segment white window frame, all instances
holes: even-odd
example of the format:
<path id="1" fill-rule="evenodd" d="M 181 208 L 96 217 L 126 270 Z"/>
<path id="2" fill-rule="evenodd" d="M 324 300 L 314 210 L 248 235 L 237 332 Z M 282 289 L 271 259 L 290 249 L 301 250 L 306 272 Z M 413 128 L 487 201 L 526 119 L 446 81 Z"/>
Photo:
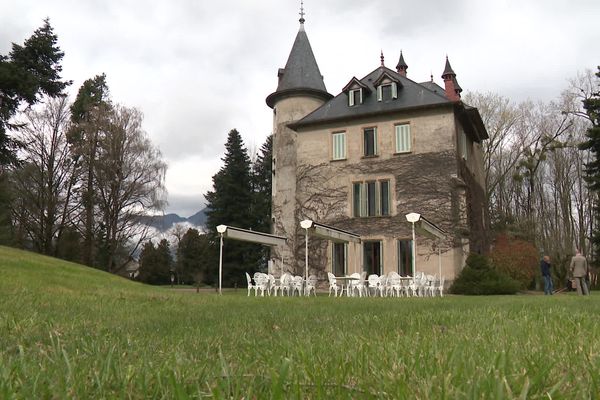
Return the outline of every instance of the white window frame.
<path id="1" fill-rule="evenodd" d="M 395 152 L 399 154 L 400 153 L 410 153 L 412 150 L 412 143 L 411 128 L 409 123 L 404 123 L 400 124 L 395 124 Z"/>
<path id="2" fill-rule="evenodd" d="M 468 138 L 464 130 L 460 130 L 460 150 L 461 156 L 464 160 L 468 160 L 469 158 L 469 145 Z"/>
<path id="3" fill-rule="evenodd" d="M 332 145 L 332 160 L 346 160 L 346 134 L 345 130 L 340 132 L 333 132 L 331 141 Z"/>
<path id="4" fill-rule="evenodd" d="M 354 93 L 357 92 L 359 93 L 359 104 L 362 104 L 363 102 L 363 97 L 362 88 L 357 88 L 359 89 L 353 89 L 349 90 L 348 95 L 348 105 L 351 107 L 356 105 L 354 99 Z"/>
<path id="5" fill-rule="evenodd" d="M 379 102 L 383 101 L 383 87 L 386 86 L 391 86 L 391 89 L 392 99 L 396 99 L 398 97 L 397 88 L 397 83 L 395 82 L 387 82 L 389 83 L 384 83 L 378 86 L 377 89 L 377 98 Z"/>

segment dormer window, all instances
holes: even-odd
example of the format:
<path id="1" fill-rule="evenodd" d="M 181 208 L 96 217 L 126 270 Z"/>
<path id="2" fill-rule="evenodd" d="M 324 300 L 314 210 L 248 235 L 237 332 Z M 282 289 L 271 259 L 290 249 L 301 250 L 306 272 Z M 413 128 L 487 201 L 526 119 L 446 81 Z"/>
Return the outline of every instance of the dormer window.
<path id="1" fill-rule="evenodd" d="M 358 105 L 363 103 L 363 97 L 362 88 L 357 88 L 359 89 L 353 89 L 349 90 L 348 95 L 349 106 L 353 106 Z"/>
<path id="2" fill-rule="evenodd" d="M 363 83 L 354 76 L 350 81 L 342 90 L 348 97 L 348 106 L 351 107 L 357 106 L 363 103 L 365 97 L 369 95 L 370 91 L 367 85 Z"/>
<path id="3" fill-rule="evenodd" d="M 384 71 L 373 83 L 377 90 L 377 99 L 379 102 L 383 102 L 392 100 L 398 98 L 398 91 L 402 86 L 399 80 L 394 76 Z"/>
<path id="4" fill-rule="evenodd" d="M 386 83 L 382 84 L 377 87 L 378 101 L 386 101 L 398 98 L 397 97 L 397 86 L 396 82 Z"/>

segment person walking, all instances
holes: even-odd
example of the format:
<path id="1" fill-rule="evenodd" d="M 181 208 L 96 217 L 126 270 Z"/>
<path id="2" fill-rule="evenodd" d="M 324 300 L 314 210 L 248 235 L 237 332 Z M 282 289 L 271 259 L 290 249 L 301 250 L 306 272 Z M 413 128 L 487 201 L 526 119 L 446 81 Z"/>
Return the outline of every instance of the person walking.
<path id="1" fill-rule="evenodd" d="M 589 295 L 588 286 L 587 288 L 586 279 L 588 272 L 588 266 L 586 258 L 583 256 L 579 250 L 577 250 L 576 255 L 572 257 L 570 265 L 570 270 L 575 281 L 577 293 L 580 295 Z"/>
<path id="2" fill-rule="evenodd" d="M 544 280 L 544 295 L 552 295 L 554 290 L 553 285 L 551 274 L 551 267 L 550 258 L 548 255 L 544 255 L 541 261 L 540 265 L 542 276 Z"/>

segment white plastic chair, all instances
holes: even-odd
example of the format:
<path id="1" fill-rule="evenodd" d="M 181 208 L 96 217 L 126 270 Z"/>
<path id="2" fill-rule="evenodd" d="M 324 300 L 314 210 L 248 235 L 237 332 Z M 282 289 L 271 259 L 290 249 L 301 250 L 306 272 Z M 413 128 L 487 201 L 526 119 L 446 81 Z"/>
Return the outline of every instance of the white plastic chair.
<path id="1" fill-rule="evenodd" d="M 339 288 L 337 284 L 336 279 L 334 274 L 330 272 L 328 272 L 327 275 L 328 275 L 329 287 L 329 296 L 331 296 L 332 289 L 333 291 L 334 289 L 335 297 L 337 297 Z"/>
<path id="2" fill-rule="evenodd" d="M 257 296 L 259 289 L 261 292 L 261 296 L 264 296 L 265 293 L 268 289 L 268 277 L 267 275 L 263 273 L 258 272 L 254 274 L 255 290 L 255 296 Z"/>
<path id="3" fill-rule="evenodd" d="M 440 297 L 443 297 L 443 292 L 444 288 L 445 278 L 442 276 L 439 281 L 437 286 L 434 289 L 434 293 L 437 291 L 439 293 Z"/>
<path id="4" fill-rule="evenodd" d="M 282 297 L 286 291 L 288 296 L 292 295 L 291 294 L 292 286 L 292 277 L 289 273 L 285 273 L 281 276 L 280 281 L 280 282 Z"/>
<path id="5" fill-rule="evenodd" d="M 248 287 L 248 296 L 250 296 L 250 293 L 252 289 L 256 290 L 256 289 L 255 285 L 252 284 L 252 280 L 250 274 L 246 272 L 245 274 L 247 279 Z"/>
<path id="6" fill-rule="evenodd" d="M 363 280 L 361 278 L 361 274 L 358 273 L 354 273 L 349 276 L 354 279 L 349 281 L 348 290 L 351 296 L 354 296 L 354 292 L 357 291 L 360 298 L 362 296 L 365 288 Z"/>
<path id="7" fill-rule="evenodd" d="M 387 289 L 387 283 L 388 279 L 386 275 L 383 275 L 379 277 L 380 284 L 379 282 L 379 284 L 378 289 L 381 297 L 384 297 Z"/>
<path id="8" fill-rule="evenodd" d="M 417 281 L 415 277 L 409 277 L 410 279 L 408 282 L 408 292 L 406 293 L 410 292 L 410 295 L 413 296 L 417 296 L 418 294 L 418 285 Z"/>
<path id="9" fill-rule="evenodd" d="M 316 291 L 317 277 L 314 275 L 310 275 L 307 280 L 306 282 L 305 289 L 305 294 L 306 296 L 310 296 L 310 291 L 311 293 L 311 290 L 316 298 Z"/>
<path id="10" fill-rule="evenodd" d="M 423 272 L 419 272 L 415 274 L 414 283 L 414 290 L 417 296 L 422 297 L 424 297 L 425 294 L 426 278 L 425 274 Z"/>
<path id="11" fill-rule="evenodd" d="M 299 297 L 300 296 L 302 295 L 303 287 L 303 278 L 300 276 L 294 276 L 292 279 L 291 287 L 292 291 L 292 296 L 297 292 Z"/>
<path id="12" fill-rule="evenodd" d="M 400 275 L 397 272 L 391 271 L 388 277 L 388 292 L 391 293 L 392 297 L 400 297 L 401 291 L 401 279 Z"/>
<path id="13" fill-rule="evenodd" d="M 407 276 L 400 280 L 400 292 L 401 296 L 404 295 L 407 297 L 410 297 L 410 285 L 411 281 L 409 276 Z"/>
<path id="14" fill-rule="evenodd" d="M 379 290 L 379 287 L 381 283 L 380 278 L 379 276 L 375 274 L 370 274 L 372 275 L 369 275 L 367 280 L 368 282 L 367 294 L 371 296 L 371 290 L 375 296 L 376 296 Z"/>
<path id="15" fill-rule="evenodd" d="M 437 281 L 437 275 L 427 275 L 426 279 L 425 288 L 425 295 L 431 297 L 435 296 L 434 295 L 435 289 Z"/>
<path id="16" fill-rule="evenodd" d="M 267 274 L 268 282 L 267 289 L 267 293 L 270 297 L 272 294 L 276 289 L 276 281 L 274 275 L 270 274 Z"/>

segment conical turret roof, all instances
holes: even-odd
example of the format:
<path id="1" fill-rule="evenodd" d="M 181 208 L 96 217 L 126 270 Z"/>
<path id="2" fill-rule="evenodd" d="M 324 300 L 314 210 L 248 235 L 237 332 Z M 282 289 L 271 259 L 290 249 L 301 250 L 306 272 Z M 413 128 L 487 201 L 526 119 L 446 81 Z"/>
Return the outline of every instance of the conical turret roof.
<path id="1" fill-rule="evenodd" d="M 452 75 L 456 76 L 456 75 L 452 68 L 450 64 L 447 56 L 446 55 L 446 59 L 445 68 L 443 74 L 442 73 L 442 78 L 447 75 Z"/>
<path id="2" fill-rule="evenodd" d="M 294 95 L 311 95 L 327 100 L 334 96 L 327 92 L 325 85 L 306 33 L 304 29 L 303 21 L 301 20 L 300 28 L 296 37 L 284 69 L 279 70 L 279 79 L 277 90 L 266 98 L 267 103 L 271 108 L 279 98 Z"/>
<path id="3" fill-rule="evenodd" d="M 408 65 L 406 63 L 404 59 L 402 51 L 401 50 L 399 61 L 396 67 L 397 70 L 406 70 L 408 69 Z"/>

